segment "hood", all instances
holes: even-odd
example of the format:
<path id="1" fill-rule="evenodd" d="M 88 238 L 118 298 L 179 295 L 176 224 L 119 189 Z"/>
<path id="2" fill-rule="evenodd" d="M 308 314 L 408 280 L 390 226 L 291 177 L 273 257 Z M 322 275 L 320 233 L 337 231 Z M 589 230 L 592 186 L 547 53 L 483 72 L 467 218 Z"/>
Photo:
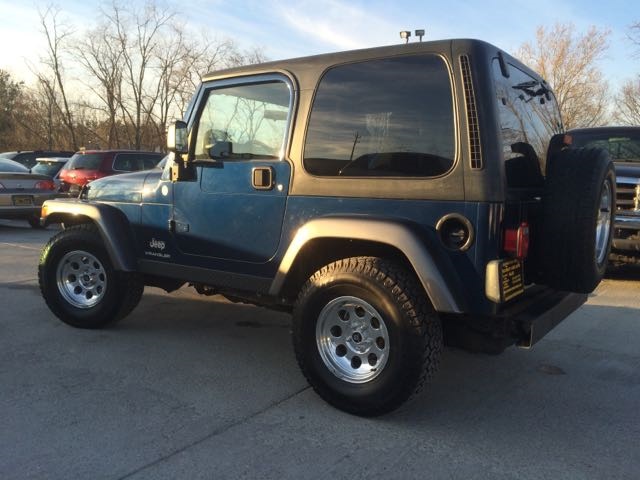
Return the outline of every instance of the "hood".
<path id="1" fill-rule="evenodd" d="M 141 171 L 124 174 L 120 174 L 101 178 L 90 183 L 85 187 L 87 190 L 87 200 L 133 203 L 141 203 L 142 199 L 142 192 L 146 178 L 154 173 L 152 171 Z"/>

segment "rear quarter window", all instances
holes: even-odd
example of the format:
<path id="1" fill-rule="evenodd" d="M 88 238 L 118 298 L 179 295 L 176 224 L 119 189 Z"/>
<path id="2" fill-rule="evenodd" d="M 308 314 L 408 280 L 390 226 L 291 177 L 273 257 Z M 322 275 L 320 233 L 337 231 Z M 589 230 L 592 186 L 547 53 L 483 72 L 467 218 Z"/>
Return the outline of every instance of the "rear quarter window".
<path id="1" fill-rule="evenodd" d="M 319 84 L 311 111 L 304 152 L 304 167 L 311 174 L 321 176 L 413 177 L 431 177 L 443 175 L 453 167 L 456 150 L 453 102 L 450 74 L 445 61 L 434 53 L 371 60 L 334 67 L 326 72 Z"/>
<path id="2" fill-rule="evenodd" d="M 544 94 L 541 82 L 516 66 L 509 64 L 509 78 L 502 77 L 498 59 L 494 59 L 492 63 L 493 74 L 495 81 L 496 100 L 499 117 L 503 159 L 507 178 L 507 184 L 512 187 L 534 187 L 542 184 L 546 166 L 546 154 L 551 137 L 555 134 L 562 132 L 562 124 L 558 106 L 552 93 Z"/>

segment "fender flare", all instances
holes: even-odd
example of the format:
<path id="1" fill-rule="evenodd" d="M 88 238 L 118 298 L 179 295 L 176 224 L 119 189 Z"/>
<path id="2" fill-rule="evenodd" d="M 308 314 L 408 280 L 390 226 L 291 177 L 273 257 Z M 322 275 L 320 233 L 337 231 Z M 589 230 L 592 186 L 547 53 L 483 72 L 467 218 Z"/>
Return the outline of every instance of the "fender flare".
<path id="1" fill-rule="evenodd" d="M 464 311 L 461 301 L 456 298 L 432 256 L 427 249 L 424 242 L 406 225 L 397 222 L 362 218 L 339 218 L 331 217 L 312 220 L 300 227 L 289 246 L 281 262 L 277 273 L 271 285 L 269 293 L 275 296 L 279 294 L 284 284 L 288 273 L 294 264 L 299 253 L 305 244 L 312 240 L 320 238 L 338 238 L 348 240 L 362 240 L 385 244 L 398 249 L 404 254 L 411 264 L 426 292 L 435 310 L 439 312 L 460 313 Z"/>
<path id="2" fill-rule="evenodd" d="M 134 248 L 135 244 L 129 222 L 125 214 L 117 208 L 107 204 L 97 203 L 89 203 L 75 199 L 58 199 L 45 201 L 42 208 L 42 218 L 46 224 L 58 222 L 63 222 L 68 218 L 87 218 L 97 227 L 114 268 L 120 271 L 136 271 L 138 267 Z"/>

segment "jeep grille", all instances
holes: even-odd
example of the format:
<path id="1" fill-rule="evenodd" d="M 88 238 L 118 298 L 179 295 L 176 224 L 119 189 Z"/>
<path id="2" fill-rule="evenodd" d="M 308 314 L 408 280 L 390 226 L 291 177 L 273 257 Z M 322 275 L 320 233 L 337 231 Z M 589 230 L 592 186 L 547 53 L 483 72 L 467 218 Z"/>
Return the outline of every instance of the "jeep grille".
<path id="1" fill-rule="evenodd" d="M 465 97 L 465 101 L 468 124 L 470 163 L 472 169 L 482 169 L 483 165 L 481 153 L 481 148 L 479 127 L 478 116 L 469 60 L 468 55 L 460 55 L 460 61 Z"/>

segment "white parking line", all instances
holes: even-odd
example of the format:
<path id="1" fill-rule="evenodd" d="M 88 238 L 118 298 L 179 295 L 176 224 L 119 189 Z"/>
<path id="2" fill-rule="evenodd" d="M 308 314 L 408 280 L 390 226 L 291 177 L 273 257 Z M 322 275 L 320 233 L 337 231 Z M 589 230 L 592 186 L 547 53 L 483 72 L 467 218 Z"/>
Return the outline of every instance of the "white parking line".
<path id="1" fill-rule="evenodd" d="M 17 244 L 12 243 L 0 242 L 0 245 L 4 245 L 8 246 L 21 248 L 25 249 L 38 251 L 42 249 L 41 248 L 28 246 Z"/>

